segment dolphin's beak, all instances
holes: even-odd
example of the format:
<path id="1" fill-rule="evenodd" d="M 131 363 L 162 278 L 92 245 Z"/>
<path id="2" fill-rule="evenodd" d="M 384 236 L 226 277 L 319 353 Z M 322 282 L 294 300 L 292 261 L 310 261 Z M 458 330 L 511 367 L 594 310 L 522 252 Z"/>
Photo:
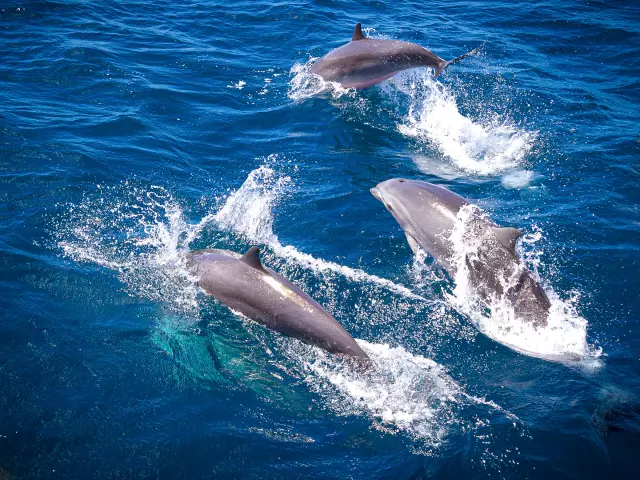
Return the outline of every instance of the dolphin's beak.
<path id="1" fill-rule="evenodd" d="M 371 188 L 370 191 L 373 196 L 380 201 L 384 203 L 381 192 L 376 188 L 374 187 L 375 188 Z"/>

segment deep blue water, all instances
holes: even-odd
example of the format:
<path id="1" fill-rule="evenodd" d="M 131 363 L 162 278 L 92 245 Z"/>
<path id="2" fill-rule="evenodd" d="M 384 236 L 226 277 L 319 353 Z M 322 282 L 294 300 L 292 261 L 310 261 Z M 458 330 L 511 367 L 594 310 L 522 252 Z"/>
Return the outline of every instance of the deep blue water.
<path id="1" fill-rule="evenodd" d="M 633 1 L 551 1 L 520 4 L 504 1 L 251 1 L 227 2 L 1 2 L 0 21 L 0 478 L 616 478 L 636 478 L 640 437 L 640 5 Z M 497 222 L 523 230 L 520 252 L 543 282 L 557 311 L 546 332 L 522 331 L 466 304 L 464 292 L 428 258 L 415 259 L 398 225 L 368 189 L 397 175 L 440 183 L 474 201 Z M 242 250 L 258 244 L 266 264 L 290 278 L 325 306 L 359 340 L 377 364 L 376 372 L 355 371 L 338 360 L 244 320 L 200 293 L 185 276 L 184 255 L 188 249 L 212 247 Z M 452 66 L 437 82 L 426 69 L 405 73 L 369 91 L 315 94 L 319 83 L 305 73 L 314 59 L 349 40 L 358 20 L 371 35 L 418 42 L 449 59 L 489 40 L 481 55 Z"/>

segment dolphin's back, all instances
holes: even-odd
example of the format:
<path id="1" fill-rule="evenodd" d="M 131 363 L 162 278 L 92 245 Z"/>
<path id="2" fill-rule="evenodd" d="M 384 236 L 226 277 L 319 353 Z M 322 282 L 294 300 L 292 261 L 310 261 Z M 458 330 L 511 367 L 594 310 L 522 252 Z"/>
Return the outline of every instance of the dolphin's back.
<path id="1" fill-rule="evenodd" d="M 366 38 L 362 31 L 361 24 L 357 22 L 351 42 L 330 52 L 312 66 L 309 72 L 320 76 L 326 81 L 339 83 L 346 88 L 367 88 L 388 79 L 396 73 L 411 68 L 422 67 L 435 68 L 435 78 L 448 66 L 478 52 L 480 47 L 449 61 L 446 61 L 425 48 L 413 43 L 396 40 Z"/>
<path id="2" fill-rule="evenodd" d="M 272 270 L 262 266 L 256 255 L 248 258 L 254 262 L 247 262 L 247 257 L 252 250 L 243 256 L 231 251 L 211 249 L 191 252 L 188 264 L 190 270 L 198 279 L 198 283 L 203 290 L 230 308 L 271 329 L 313 345 L 318 346 L 332 353 L 341 353 L 357 357 L 368 358 L 348 332 L 319 304 L 296 286 Z"/>
<path id="3" fill-rule="evenodd" d="M 411 68 L 422 67 L 439 68 L 445 61 L 428 50 L 416 44 L 397 40 L 377 39 L 366 39 L 353 41 L 330 52 L 312 66 L 310 72 L 322 76 L 325 81 L 331 81 L 340 83 L 345 87 L 353 86 L 357 87 L 371 82 L 378 83 L 396 73 Z"/>

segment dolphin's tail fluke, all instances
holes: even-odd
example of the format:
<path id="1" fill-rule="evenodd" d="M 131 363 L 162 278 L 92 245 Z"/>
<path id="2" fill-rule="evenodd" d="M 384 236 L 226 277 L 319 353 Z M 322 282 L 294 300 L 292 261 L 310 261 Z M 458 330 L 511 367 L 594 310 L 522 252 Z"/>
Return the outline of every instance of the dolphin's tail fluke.
<path id="1" fill-rule="evenodd" d="M 457 63 L 462 60 L 470 56 L 477 55 L 483 48 L 487 43 L 486 41 L 478 47 L 466 53 L 451 60 L 441 62 L 437 69 L 433 78 L 437 78 L 442 72 L 446 68 L 450 65 Z"/>

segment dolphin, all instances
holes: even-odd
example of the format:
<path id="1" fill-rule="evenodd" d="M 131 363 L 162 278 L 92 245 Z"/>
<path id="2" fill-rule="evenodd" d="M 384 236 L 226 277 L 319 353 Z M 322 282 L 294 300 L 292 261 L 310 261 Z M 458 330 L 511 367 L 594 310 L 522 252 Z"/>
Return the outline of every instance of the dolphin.
<path id="1" fill-rule="evenodd" d="M 368 357 L 351 335 L 320 305 L 299 288 L 274 271 L 261 264 L 258 247 L 252 247 L 243 255 L 228 250 L 212 249 L 194 251 L 189 254 L 187 266 L 190 272 L 197 278 L 198 285 L 206 292 L 231 309 L 271 329 L 309 344 L 317 346 L 331 353 L 343 354 L 368 361 Z"/>
<path id="2" fill-rule="evenodd" d="M 516 228 L 501 227 L 477 210 L 464 229 L 463 242 L 472 243 L 473 247 L 466 252 L 464 258 L 455 258 L 461 256 L 456 250 L 452 235 L 456 226 L 461 226 L 458 214 L 462 208 L 470 204 L 467 200 L 444 187 L 422 181 L 395 178 L 380 183 L 370 190 L 374 197 L 381 201 L 404 230 L 409 244 L 415 253 L 420 247 L 429 254 L 454 278 L 462 262 L 468 273 L 469 285 L 484 303 L 490 304 L 492 300 L 507 301 L 512 305 L 515 316 L 538 327 L 547 326 L 550 302 L 544 290 L 519 258 L 515 250 L 516 240 L 522 235 Z"/>
<path id="3" fill-rule="evenodd" d="M 310 73 L 319 75 L 324 81 L 336 82 L 345 88 L 367 88 L 383 81 L 404 70 L 419 67 L 435 68 L 435 78 L 448 66 L 469 56 L 477 54 L 481 47 L 475 49 L 452 60 L 446 61 L 423 47 L 416 44 L 397 40 L 366 38 L 362 32 L 361 23 L 357 23 L 351 42 L 330 52 L 312 66 Z"/>

